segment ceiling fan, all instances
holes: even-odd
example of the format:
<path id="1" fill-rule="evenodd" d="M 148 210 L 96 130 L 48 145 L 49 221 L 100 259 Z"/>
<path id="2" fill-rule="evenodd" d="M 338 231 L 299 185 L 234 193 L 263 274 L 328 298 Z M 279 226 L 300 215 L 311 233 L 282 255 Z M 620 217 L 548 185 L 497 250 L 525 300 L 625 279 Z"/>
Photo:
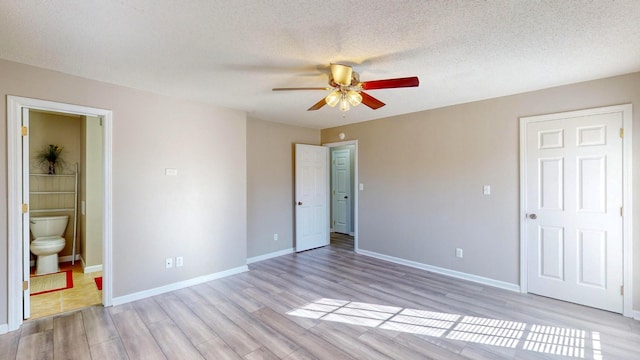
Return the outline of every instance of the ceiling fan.
<path id="1" fill-rule="evenodd" d="M 331 91 L 331 93 L 309 108 L 308 111 L 317 110 L 328 104 L 329 106 L 334 107 L 339 104 L 340 111 L 348 111 L 351 106 L 356 106 L 362 103 L 374 110 L 386 105 L 382 102 L 363 91 L 405 87 L 415 87 L 419 86 L 419 81 L 418 77 L 410 77 L 360 82 L 359 74 L 353 70 L 351 66 L 339 64 L 331 64 L 331 73 L 329 77 L 329 87 L 323 87 L 283 88 L 273 88 L 272 91 L 307 90 L 320 90 Z"/>

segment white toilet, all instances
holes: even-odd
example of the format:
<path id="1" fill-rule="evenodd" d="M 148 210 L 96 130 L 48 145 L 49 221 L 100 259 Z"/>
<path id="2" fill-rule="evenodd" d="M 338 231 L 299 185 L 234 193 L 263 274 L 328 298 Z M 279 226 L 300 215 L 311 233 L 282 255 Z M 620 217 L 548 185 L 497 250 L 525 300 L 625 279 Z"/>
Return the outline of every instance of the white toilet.
<path id="1" fill-rule="evenodd" d="M 51 216 L 49 217 L 30 217 L 30 228 L 32 236 L 32 240 L 30 245 L 30 249 L 33 254 L 37 255 L 36 266 L 36 274 L 38 275 L 59 272 L 58 257 L 58 253 L 64 249 L 66 242 L 63 236 L 68 222 L 69 216 Z"/>

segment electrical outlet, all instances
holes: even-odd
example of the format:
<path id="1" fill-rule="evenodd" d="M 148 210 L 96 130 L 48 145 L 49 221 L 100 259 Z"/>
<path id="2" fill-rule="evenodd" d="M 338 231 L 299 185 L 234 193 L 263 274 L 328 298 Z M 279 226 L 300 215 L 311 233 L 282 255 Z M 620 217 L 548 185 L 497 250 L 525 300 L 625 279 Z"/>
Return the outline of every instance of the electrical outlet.
<path id="1" fill-rule="evenodd" d="M 176 257 L 176 267 L 182 267 L 184 265 L 183 258 L 181 255 L 180 257 Z"/>
<path id="2" fill-rule="evenodd" d="M 457 258 L 463 258 L 463 249 L 461 248 L 456 248 L 456 252 L 455 254 Z"/>
<path id="3" fill-rule="evenodd" d="M 165 266 L 168 270 L 168 268 L 172 268 L 173 266 L 173 258 L 170 257 L 165 259 Z"/>
<path id="4" fill-rule="evenodd" d="M 273 237 L 274 242 L 275 241 L 278 241 L 278 235 L 276 232 Z"/>

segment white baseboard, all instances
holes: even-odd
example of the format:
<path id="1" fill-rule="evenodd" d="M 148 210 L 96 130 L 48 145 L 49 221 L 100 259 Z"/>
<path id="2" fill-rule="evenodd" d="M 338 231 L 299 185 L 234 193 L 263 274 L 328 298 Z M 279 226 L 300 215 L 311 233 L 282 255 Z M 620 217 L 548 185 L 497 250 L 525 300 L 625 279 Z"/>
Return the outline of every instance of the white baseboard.
<path id="1" fill-rule="evenodd" d="M 629 315 L 629 317 L 633 318 L 635 320 L 639 320 L 640 322 L 640 311 L 636 310 L 632 310 Z"/>
<path id="2" fill-rule="evenodd" d="M 8 332 L 8 324 L 0 324 L 0 335 L 5 334 Z"/>
<path id="3" fill-rule="evenodd" d="M 283 250 L 274 252 L 262 255 L 249 258 L 247 258 L 247 264 L 249 264 L 269 259 L 285 255 L 290 254 L 294 252 L 294 248 L 291 248 Z"/>
<path id="4" fill-rule="evenodd" d="M 66 256 L 60 256 L 58 260 L 59 264 L 61 262 L 70 262 L 73 260 L 73 256 L 72 255 L 68 255 Z M 78 253 L 75 257 L 76 262 L 77 261 L 80 260 L 80 256 Z"/>
<path id="5" fill-rule="evenodd" d="M 115 306 L 139 300 L 146 298 L 192 286 L 237 274 L 248 271 L 248 267 L 246 265 L 212 274 L 199 277 L 151 289 L 123 296 L 113 298 L 111 304 Z"/>
<path id="6" fill-rule="evenodd" d="M 58 263 L 67 262 L 71 262 L 73 258 L 73 256 L 72 255 L 68 255 L 66 256 L 62 256 L 58 258 Z M 30 260 L 30 267 L 32 267 L 36 265 L 36 261 L 34 260 Z M 81 260 L 81 259 L 80 255 L 76 255 L 76 261 Z"/>
<path id="7" fill-rule="evenodd" d="M 366 250 L 358 249 L 357 253 L 364 255 L 398 264 L 420 269 L 448 276 L 481 284 L 503 289 L 516 292 L 520 292 L 520 286 L 515 284 L 505 282 L 475 275 L 448 269 L 425 264 L 400 258 L 390 256 Z"/>
<path id="8" fill-rule="evenodd" d="M 98 272 L 103 270 L 103 266 L 101 263 L 100 265 L 86 266 L 83 267 L 83 272 L 86 273 Z"/>

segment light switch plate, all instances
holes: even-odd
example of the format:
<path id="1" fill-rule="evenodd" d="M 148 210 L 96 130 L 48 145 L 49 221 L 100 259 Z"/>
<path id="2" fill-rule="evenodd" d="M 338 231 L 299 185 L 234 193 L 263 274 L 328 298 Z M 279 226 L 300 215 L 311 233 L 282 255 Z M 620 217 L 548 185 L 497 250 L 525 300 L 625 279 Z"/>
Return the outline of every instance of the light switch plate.
<path id="1" fill-rule="evenodd" d="M 175 168 L 166 168 L 165 171 L 165 175 L 168 176 L 177 176 L 178 174 L 178 170 Z"/>
<path id="2" fill-rule="evenodd" d="M 491 186 L 489 185 L 484 185 L 483 188 L 483 194 L 486 195 L 490 195 L 491 193 Z"/>

